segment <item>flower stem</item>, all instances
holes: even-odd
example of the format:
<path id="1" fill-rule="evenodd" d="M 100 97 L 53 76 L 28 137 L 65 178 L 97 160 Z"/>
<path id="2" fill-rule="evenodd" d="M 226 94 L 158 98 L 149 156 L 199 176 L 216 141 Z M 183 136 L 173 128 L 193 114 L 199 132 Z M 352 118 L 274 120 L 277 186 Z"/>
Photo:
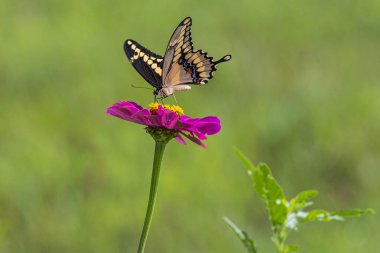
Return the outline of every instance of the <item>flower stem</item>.
<path id="1" fill-rule="evenodd" d="M 155 152 L 154 157 L 152 174 L 151 181 L 150 191 L 147 209 L 143 229 L 140 238 L 138 253 L 143 253 L 144 251 L 147 238 L 151 222 L 152 216 L 154 210 L 155 202 L 157 194 L 157 188 L 159 179 L 160 169 L 162 159 L 167 142 L 168 141 L 161 141 L 155 140 Z"/>

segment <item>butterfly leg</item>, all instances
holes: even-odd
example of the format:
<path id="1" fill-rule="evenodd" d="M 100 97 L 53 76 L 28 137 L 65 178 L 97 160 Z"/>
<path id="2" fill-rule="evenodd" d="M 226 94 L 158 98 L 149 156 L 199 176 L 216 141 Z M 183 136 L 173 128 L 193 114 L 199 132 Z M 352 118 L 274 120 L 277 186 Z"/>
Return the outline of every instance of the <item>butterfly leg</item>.
<path id="1" fill-rule="evenodd" d="M 174 93 L 172 94 L 175 102 L 178 107 L 178 103 Z"/>

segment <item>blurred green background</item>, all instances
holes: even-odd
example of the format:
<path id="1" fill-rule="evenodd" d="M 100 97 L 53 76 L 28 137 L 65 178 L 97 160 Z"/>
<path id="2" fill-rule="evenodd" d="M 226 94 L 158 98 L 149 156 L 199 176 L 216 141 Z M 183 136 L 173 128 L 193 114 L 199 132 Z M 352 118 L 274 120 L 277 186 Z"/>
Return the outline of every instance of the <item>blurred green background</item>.
<path id="1" fill-rule="evenodd" d="M 230 62 L 219 65 L 216 75 L 208 84 L 185 93 L 177 93 L 177 99 L 189 116 L 218 115 L 222 122 L 222 133 L 209 137 L 207 151 L 192 143 L 183 146 L 173 141 L 169 144 L 163 161 L 158 199 L 146 252 L 220 252 L 246 252 L 221 218 L 227 215 L 256 239 L 262 252 L 275 252 L 269 237 L 270 231 L 264 208 L 251 188 L 251 182 L 231 148 L 235 144 L 255 163 L 263 161 L 268 164 L 289 197 L 301 190 L 317 188 L 320 192 L 316 207 L 334 210 L 371 207 L 379 212 L 380 172 L 380 2 L 376 0 L 348 1 L 261 0 L 229 1 L 172 0 L 160 1 L 87 1 L 0 0 L 0 253 L 78 252 L 82 253 L 135 252 L 143 222 L 148 194 L 154 144 L 143 128 L 105 114 L 106 108 L 120 99 L 133 100 L 145 106 L 152 101 L 151 91 L 130 88 L 130 84 L 149 87 L 125 58 L 122 45 L 126 38 L 132 38 L 162 56 L 172 32 L 181 20 L 187 16 L 193 17 L 192 34 L 195 48 L 204 50 L 216 58 L 228 53 L 234 56 Z M 290 243 L 300 244 L 300 252 L 377 252 L 380 247 L 380 224 L 378 214 L 342 223 L 310 224 L 291 236 Z M 175 103 L 170 97 L 167 103 Z"/>

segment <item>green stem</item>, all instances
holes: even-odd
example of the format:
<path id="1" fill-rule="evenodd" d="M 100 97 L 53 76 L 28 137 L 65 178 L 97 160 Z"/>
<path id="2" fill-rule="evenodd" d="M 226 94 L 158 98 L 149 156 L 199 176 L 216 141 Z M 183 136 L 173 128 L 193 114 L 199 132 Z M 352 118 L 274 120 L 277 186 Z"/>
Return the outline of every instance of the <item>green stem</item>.
<path id="1" fill-rule="evenodd" d="M 277 253 L 285 253 L 286 251 L 286 246 L 285 241 L 286 243 L 287 232 L 285 226 L 281 226 L 281 228 L 274 229 L 273 232 L 273 241 L 274 241 L 276 245 Z"/>
<path id="2" fill-rule="evenodd" d="M 141 235 L 139 244 L 138 253 L 143 253 L 144 251 L 147 238 L 151 222 L 152 216 L 154 210 L 155 202 L 157 194 L 157 188 L 159 179 L 160 169 L 162 159 L 166 145 L 167 141 L 157 141 L 156 139 L 155 146 L 155 152 L 154 157 L 152 174 L 150 190 L 149 199 L 145 219 L 143 229 Z"/>

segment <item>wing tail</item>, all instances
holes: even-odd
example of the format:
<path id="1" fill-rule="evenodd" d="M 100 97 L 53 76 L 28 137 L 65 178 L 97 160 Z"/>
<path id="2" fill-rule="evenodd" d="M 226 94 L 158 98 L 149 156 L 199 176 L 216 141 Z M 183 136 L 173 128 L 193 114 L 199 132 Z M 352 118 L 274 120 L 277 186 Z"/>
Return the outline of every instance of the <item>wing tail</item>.
<path id="1" fill-rule="evenodd" d="M 225 56 L 218 60 L 214 62 L 215 65 L 223 62 L 227 62 L 227 61 L 231 60 L 232 56 L 231 58 L 231 55 L 225 55 Z"/>

